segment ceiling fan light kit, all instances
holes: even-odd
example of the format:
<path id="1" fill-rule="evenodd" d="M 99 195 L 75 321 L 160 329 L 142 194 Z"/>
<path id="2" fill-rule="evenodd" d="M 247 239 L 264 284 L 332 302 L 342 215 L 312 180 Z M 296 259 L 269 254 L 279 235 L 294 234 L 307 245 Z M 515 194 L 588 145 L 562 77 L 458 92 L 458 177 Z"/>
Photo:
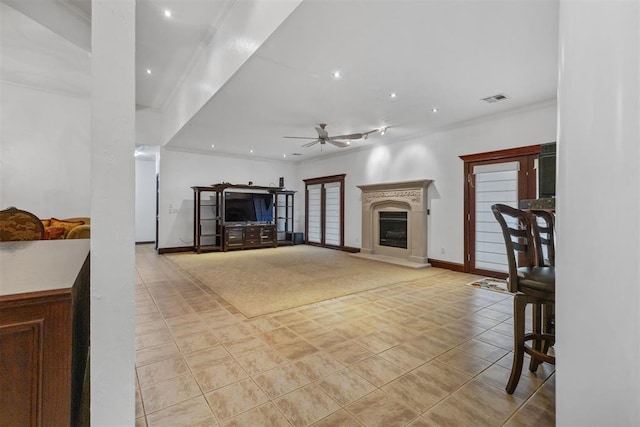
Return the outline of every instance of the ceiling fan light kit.
<path id="1" fill-rule="evenodd" d="M 300 139 L 306 139 L 313 140 L 301 146 L 304 147 L 310 147 L 318 143 L 322 145 L 329 143 L 340 148 L 344 148 L 350 145 L 350 140 L 367 139 L 369 134 L 378 132 L 382 132 L 388 128 L 387 127 L 376 129 L 361 133 L 356 133 L 332 136 L 328 134 L 325 123 L 322 123 L 315 127 L 318 136 L 314 138 L 309 137 L 287 136 L 283 138 Z"/>

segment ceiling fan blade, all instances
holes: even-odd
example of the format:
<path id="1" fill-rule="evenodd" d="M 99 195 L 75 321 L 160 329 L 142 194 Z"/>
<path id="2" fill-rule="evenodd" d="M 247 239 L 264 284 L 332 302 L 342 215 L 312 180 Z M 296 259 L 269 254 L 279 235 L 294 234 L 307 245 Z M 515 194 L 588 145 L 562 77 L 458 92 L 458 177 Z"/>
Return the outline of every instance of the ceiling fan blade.
<path id="1" fill-rule="evenodd" d="M 360 139 L 364 136 L 363 135 L 362 133 L 352 133 L 354 134 L 350 134 L 334 136 L 328 138 L 333 140 L 338 139 L 344 139 L 351 140 Z"/>
<path id="2" fill-rule="evenodd" d="M 311 140 L 313 139 L 317 139 L 317 137 L 301 137 L 289 136 L 285 136 L 282 138 L 297 139 L 307 139 Z"/>
<path id="3" fill-rule="evenodd" d="M 316 130 L 320 139 L 324 139 L 328 138 L 328 134 L 327 132 L 321 124 L 321 127 L 315 127 Z"/>
<path id="4" fill-rule="evenodd" d="M 321 142 L 320 138 L 306 144 L 302 145 L 302 147 L 309 147 L 319 142 Z"/>
<path id="5" fill-rule="evenodd" d="M 344 148 L 350 145 L 346 142 L 333 140 L 334 139 L 329 139 L 326 141 L 338 147 L 343 148 Z"/>

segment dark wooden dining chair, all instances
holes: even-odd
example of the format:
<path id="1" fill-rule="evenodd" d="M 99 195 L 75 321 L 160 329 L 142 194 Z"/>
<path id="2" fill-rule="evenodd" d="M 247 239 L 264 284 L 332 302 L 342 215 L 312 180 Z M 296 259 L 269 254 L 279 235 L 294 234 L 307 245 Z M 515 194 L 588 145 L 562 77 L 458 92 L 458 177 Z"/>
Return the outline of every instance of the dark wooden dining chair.
<path id="1" fill-rule="evenodd" d="M 521 374 L 525 352 L 531 356 L 530 370 L 535 373 L 540 363 L 545 362 L 555 365 L 555 356 L 548 354 L 549 347 L 556 341 L 546 315 L 554 310 L 546 310 L 543 317 L 543 307 L 553 307 L 555 300 L 555 267 L 538 265 L 538 253 L 540 242 L 540 234 L 535 217 L 532 213 L 501 204 L 494 204 L 492 210 L 501 228 L 506 247 L 509 272 L 507 286 L 510 292 L 514 293 L 514 357 L 510 376 L 505 390 L 510 394 L 516 390 Z M 532 318 L 531 333 L 525 333 L 525 316 L 526 306 L 532 304 Z"/>
<path id="2" fill-rule="evenodd" d="M 535 216 L 537 227 L 537 233 L 539 238 L 536 253 L 539 266 L 555 266 L 555 212 L 545 209 L 530 209 L 529 211 Z M 555 316 L 553 304 L 545 304 L 542 311 L 543 321 L 543 332 L 550 334 L 555 334 Z M 545 341 L 543 351 L 547 352 L 552 342 Z"/>
<path id="3" fill-rule="evenodd" d="M 555 214 L 549 210 L 535 209 L 531 209 L 530 211 L 535 217 L 537 221 L 538 231 L 540 238 L 540 244 L 537 249 L 538 263 L 540 265 L 555 266 Z M 544 255 L 543 248 L 546 249 L 546 258 Z"/>

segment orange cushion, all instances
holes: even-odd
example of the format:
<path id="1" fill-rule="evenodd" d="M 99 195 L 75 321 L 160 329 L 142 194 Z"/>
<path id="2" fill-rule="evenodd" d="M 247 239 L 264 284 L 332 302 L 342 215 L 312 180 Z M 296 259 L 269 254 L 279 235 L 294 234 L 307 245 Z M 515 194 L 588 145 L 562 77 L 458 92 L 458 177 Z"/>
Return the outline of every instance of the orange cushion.
<path id="1" fill-rule="evenodd" d="M 59 239 L 63 239 L 67 231 L 64 227 L 53 227 L 49 226 L 44 228 L 44 239 L 46 240 Z"/>
<path id="2" fill-rule="evenodd" d="M 43 226 L 43 227 L 47 227 L 50 226 L 50 219 L 41 219 L 40 221 L 42 222 Z"/>
<path id="3" fill-rule="evenodd" d="M 70 230 L 80 225 L 84 225 L 84 221 L 80 220 L 81 221 L 68 221 L 62 220 L 55 218 L 52 217 L 50 221 L 50 227 L 61 227 L 65 229 L 64 238 L 66 238 L 66 236 Z"/>

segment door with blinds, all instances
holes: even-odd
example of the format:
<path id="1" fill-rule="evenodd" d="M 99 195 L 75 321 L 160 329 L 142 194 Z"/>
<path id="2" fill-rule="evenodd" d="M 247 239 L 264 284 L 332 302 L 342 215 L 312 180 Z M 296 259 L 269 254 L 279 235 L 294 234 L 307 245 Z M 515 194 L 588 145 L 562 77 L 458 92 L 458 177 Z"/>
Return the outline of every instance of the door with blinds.
<path id="1" fill-rule="evenodd" d="M 306 184 L 306 210 L 305 214 L 307 243 L 330 247 L 343 247 L 344 235 L 343 225 L 344 221 L 344 175 L 338 175 L 329 177 L 316 178 L 304 180 Z"/>
<path id="2" fill-rule="evenodd" d="M 322 244 L 322 184 L 316 184 L 314 185 L 308 185 L 306 193 L 307 209 L 306 215 L 307 223 L 307 229 L 306 233 L 307 237 L 307 243 L 311 243 Z"/>
<path id="3" fill-rule="evenodd" d="M 536 198 L 536 169 L 539 146 L 529 147 L 531 152 L 524 155 L 507 155 L 511 150 L 505 150 L 500 158 L 496 158 L 496 152 L 487 153 L 491 158 L 484 160 L 477 158 L 473 161 L 465 162 L 466 181 L 465 186 L 465 215 L 466 219 L 465 230 L 465 246 L 466 252 L 465 271 L 477 274 L 506 277 L 508 269 L 506 250 L 501 230 L 490 207 L 499 203 L 518 208 L 519 200 Z"/>

